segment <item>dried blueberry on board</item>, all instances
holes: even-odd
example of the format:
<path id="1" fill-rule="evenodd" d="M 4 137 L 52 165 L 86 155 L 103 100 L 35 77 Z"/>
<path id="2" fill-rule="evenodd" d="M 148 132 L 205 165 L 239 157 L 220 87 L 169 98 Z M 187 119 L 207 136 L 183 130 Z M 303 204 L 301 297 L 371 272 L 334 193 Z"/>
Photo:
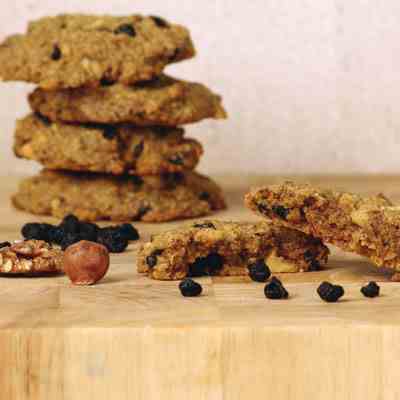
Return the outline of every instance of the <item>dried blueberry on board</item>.
<path id="1" fill-rule="evenodd" d="M 61 242 L 61 246 L 62 250 L 65 250 L 70 246 L 80 241 L 81 239 L 81 238 L 79 234 L 80 233 L 69 232 L 65 233 L 64 237 Z"/>
<path id="2" fill-rule="evenodd" d="M 50 224 L 40 223 L 26 223 L 22 228 L 21 232 L 24 238 L 28 240 L 33 239 L 38 240 L 49 241 L 49 231 L 50 231 L 52 227 Z"/>
<path id="3" fill-rule="evenodd" d="M 140 238 L 139 234 L 137 230 L 132 224 L 126 223 L 125 224 L 119 225 L 118 228 L 122 236 L 129 241 L 135 241 L 139 239 Z"/>
<path id="4" fill-rule="evenodd" d="M 127 248 L 128 244 L 128 240 L 124 236 L 119 230 L 118 228 L 112 227 L 107 228 L 103 228 L 98 231 L 98 235 L 97 242 L 104 245 L 111 253 L 121 253 Z"/>
<path id="5" fill-rule="evenodd" d="M 366 285 L 361 288 L 361 293 L 366 297 L 373 298 L 379 296 L 380 290 L 379 284 L 378 286 L 377 283 L 373 281 L 371 281 Z"/>
<path id="6" fill-rule="evenodd" d="M 334 302 L 338 301 L 340 297 L 344 296 L 344 290 L 342 286 L 338 285 L 334 285 L 328 282 L 324 281 L 320 285 L 317 290 L 317 292 L 321 299 L 327 302 Z"/>
<path id="7" fill-rule="evenodd" d="M 271 282 L 267 283 L 264 289 L 264 293 L 267 298 L 270 299 L 287 299 L 289 295 L 287 291 L 284 287 L 282 283 L 278 278 L 274 277 L 272 277 Z"/>
<path id="8" fill-rule="evenodd" d="M 248 267 L 249 273 L 250 278 L 254 281 L 259 282 L 266 282 L 270 276 L 271 272 L 269 268 L 263 259 L 259 259 L 261 260 L 258 260 L 254 263 L 249 265 Z"/>
<path id="9" fill-rule="evenodd" d="M 82 240 L 84 240 L 96 242 L 97 240 L 98 232 L 99 228 L 96 224 L 87 222 L 80 222 L 79 229 L 79 233 L 81 237 Z"/>
<path id="10" fill-rule="evenodd" d="M 180 282 L 179 287 L 181 294 L 185 297 L 193 297 L 198 296 L 200 295 L 202 291 L 202 287 L 200 284 L 189 278 L 187 278 Z"/>
<path id="11" fill-rule="evenodd" d="M 65 233 L 78 233 L 80 228 L 80 222 L 78 218 L 74 215 L 73 214 L 69 214 L 63 219 L 59 226 L 64 229 Z"/>

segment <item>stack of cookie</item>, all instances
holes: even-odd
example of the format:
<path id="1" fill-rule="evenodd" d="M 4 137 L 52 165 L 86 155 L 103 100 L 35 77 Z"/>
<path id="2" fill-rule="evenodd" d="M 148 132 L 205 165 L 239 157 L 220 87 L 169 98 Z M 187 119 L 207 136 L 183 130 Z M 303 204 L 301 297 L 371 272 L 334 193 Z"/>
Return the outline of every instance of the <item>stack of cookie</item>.
<path id="1" fill-rule="evenodd" d="M 203 152 L 201 143 L 184 137 L 184 131 L 179 126 L 209 118 L 220 119 L 226 117 L 220 97 L 201 84 L 178 80 L 161 73 L 167 64 L 194 57 L 195 52 L 188 30 L 181 26 L 172 24 L 158 17 L 145 17 L 138 15 L 122 17 L 75 15 L 62 15 L 40 19 L 30 24 L 26 34 L 9 37 L 0 47 L 0 79 L 5 80 L 21 80 L 35 83 L 40 86 L 28 97 L 33 113 L 17 123 L 14 149 L 17 156 L 40 162 L 46 168 L 38 175 L 23 181 L 13 200 L 17 207 L 34 213 L 62 217 L 70 213 L 89 221 L 102 219 L 160 221 L 201 216 L 226 206 L 220 189 L 212 180 L 193 171 Z"/>

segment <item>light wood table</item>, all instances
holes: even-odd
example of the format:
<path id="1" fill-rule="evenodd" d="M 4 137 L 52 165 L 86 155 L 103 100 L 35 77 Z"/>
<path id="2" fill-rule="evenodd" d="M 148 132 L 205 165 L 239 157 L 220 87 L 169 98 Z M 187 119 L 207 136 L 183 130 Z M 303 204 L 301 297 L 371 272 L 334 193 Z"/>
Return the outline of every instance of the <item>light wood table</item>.
<path id="1" fill-rule="evenodd" d="M 313 399 L 390 400 L 400 399 L 400 284 L 389 282 L 389 274 L 377 270 L 364 259 L 334 250 L 327 271 L 302 274 L 287 274 L 282 277 L 290 293 L 290 300 L 273 302 L 264 298 L 262 284 L 251 282 L 246 278 L 201 278 L 205 294 L 198 298 L 182 298 L 175 282 L 153 281 L 135 272 L 136 242 L 124 254 L 112 256 L 111 271 L 100 284 L 90 287 L 73 287 L 65 276 L 46 278 L 0 278 L 0 399 L 37 400 L 128 400 L 200 399 L 209 400 L 258 399 L 291 400 Z M 314 182 L 365 193 L 382 191 L 400 201 L 400 177 L 329 177 L 311 177 Z M 215 216 L 222 219 L 258 220 L 241 205 L 243 194 L 252 184 L 276 182 L 280 178 L 243 176 L 218 179 L 226 189 L 230 208 Z M 16 186 L 16 178 L 2 178 L 0 196 L 0 241 L 18 239 L 21 225 L 39 218 L 12 210 L 8 197 Z M 333 305 L 322 302 L 314 291 L 322 279 L 343 283 L 346 293 L 342 301 Z M 374 279 L 381 282 L 382 297 L 367 300 L 359 292 L 361 283 Z M 170 228 L 173 224 L 137 224 L 144 241 L 150 234 Z"/>

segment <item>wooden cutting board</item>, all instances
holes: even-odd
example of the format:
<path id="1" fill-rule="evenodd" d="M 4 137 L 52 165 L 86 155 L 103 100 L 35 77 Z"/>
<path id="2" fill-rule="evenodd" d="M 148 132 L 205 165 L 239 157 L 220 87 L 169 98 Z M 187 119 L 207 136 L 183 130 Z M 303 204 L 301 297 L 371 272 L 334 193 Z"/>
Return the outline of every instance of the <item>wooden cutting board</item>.
<path id="1" fill-rule="evenodd" d="M 291 294 L 287 301 L 271 301 L 264 298 L 262 284 L 251 282 L 246 278 L 201 278 L 205 294 L 198 298 L 182 298 L 175 282 L 152 281 L 135 271 L 135 255 L 138 243 L 134 243 L 123 255 L 112 255 L 111 271 L 100 284 L 90 287 L 73 287 L 65 276 L 41 278 L 0 278 L 0 400 L 39 400 L 123 400 L 202 399 L 206 400 L 257 399 L 290 400 L 314 399 L 389 400 L 400 399 L 400 284 L 389 282 L 389 274 L 377 270 L 364 259 L 334 250 L 327 271 L 280 275 Z M 390 197 L 400 200 L 400 177 L 313 177 L 305 179 L 331 186 L 367 193 L 382 191 Z M 215 216 L 221 219 L 258 220 L 241 205 L 243 195 L 249 186 L 281 180 L 277 177 L 242 177 L 219 178 L 227 193 L 230 209 Z M 11 209 L 9 195 L 16 188 L 17 178 L 2 178 L 0 193 L 0 241 L 18 239 L 21 225 L 39 218 Z M 346 292 L 343 300 L 335 304 L 326 304 L 319 299 L 315 291 L 322 279 L 342 283 Z M 367 300 L 359 292 L 361 284 L 370 280 L 380 281 L 382 297 Z M 136 224 L 144 241 L 151 235 L 178 224 Z"/>

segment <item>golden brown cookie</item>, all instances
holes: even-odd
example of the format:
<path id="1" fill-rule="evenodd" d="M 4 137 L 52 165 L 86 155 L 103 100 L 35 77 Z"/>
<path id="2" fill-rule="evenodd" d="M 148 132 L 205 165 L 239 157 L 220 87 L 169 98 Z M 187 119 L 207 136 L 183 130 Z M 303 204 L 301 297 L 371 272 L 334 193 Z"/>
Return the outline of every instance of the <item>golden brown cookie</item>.
<path id="1" fill-rule="evenodd" d="M 296 231 L 284 228 L 276 227 L 269 223 L 265 222 L 254 223 L 209 220 L 200 221 L 153 236 L 151 241 L 143 245 L 139 251 L 137 264 L 139 272 L 146 273 L 154 279 L 167 280 L 182 279 L 187 276 L 217 275 L 222 276 L 248 276 L 248 267 L 257 262 L 264 262 L 263 266 L 268 266 L 271 272 L 293 272 L 314 270 L 325 264 L 328 258 L 329 250 L 320 240 Z"/>
<path id="2" fill-rule="evenodd" d="M 320 238 L 326 243 L 333 244 L 346 251 L 350 251 L 369 258 L 378 266 L 388 267 L 400 272 L 400 207 L 396 207 L 386 198 L 382 195 L 367 197 L 348 192 L 342 192 L 323 189 L 309 185 L 286 182 L 279 185 L 272 185 L 253 190 L 246 197 L 246 203 L 249 208 L 266 217 L 276 224 L 301 231 Z"/>
<path id="3" fill-rule="evenodd" d="M 112 124 L 126 122 L 141 126 L 157 125 L 168 126 L 176 126 L 196 122 L 208 118 L 221 119 L 226 118 L 226 113 L 221 103 L 221 98 L 202 84 L 183 81 L 163 75 L 151 81 L 139 83 L 130 86 L 121 84 L 104 85 L 96 88 L 83 88 L 52 91 L 37 89 L 31 94 L 29 98 L 32 109 L 44 115 L 54 121 L 79 122 L 90 122 Z"/>
<path id="4" fill-rule="evenodd" d="M 201 144 L 194 140 L 184 138 L 184 130 L 176 128 L 138 127 L 130 125 L 111 126 L 107 125 L 88 125 L 53 123 L 37 115 L 32 114 L 19 121 L 16 127 L 14 149 L 16 156 L 37 161 L 49 169 L 59 169 L 117 174 L 124 174 L 151 175 L 193 169 L 198 163 L 203 151 Z"/>
<path id="5" fill-rule="evenodd" d="M 43 170 L 39 175 L 23 180 L 17 193 L 13 198 L 14 205 L 18 208 L 40 215 L 50 215 L 61 218 L 72 213 L 82 220 L 91 221 L 112 219 L 120 221 L 139 220 L 150 222 L 160 222 L 207 215 L 213 211 L 225 208 L 225 202 L 220 188 L 210 179 L 197 173 L 188 171 L 183 173 L 166 174 L 159 176 L 116 176 Z"/>
<path id="6" fill-rule="evenodd" d="M 35 83 L 46 89 L 54 89 L 87 86 L 98 86 L 101 81 L 116 81 L 127 84 L 150 79 L 159 75 L 167 64 L 194 57 L 195 51 L 188 30 L 181 26 L 172 24 L 158 17 L 147 17 L 136 15 L 122 17 L 66 14 L 53 17 L 46 17 L 30 23 L 26 33 L 10 36 L 0 46 L 0 79 L 7 81 L 25 81 Z"/>

